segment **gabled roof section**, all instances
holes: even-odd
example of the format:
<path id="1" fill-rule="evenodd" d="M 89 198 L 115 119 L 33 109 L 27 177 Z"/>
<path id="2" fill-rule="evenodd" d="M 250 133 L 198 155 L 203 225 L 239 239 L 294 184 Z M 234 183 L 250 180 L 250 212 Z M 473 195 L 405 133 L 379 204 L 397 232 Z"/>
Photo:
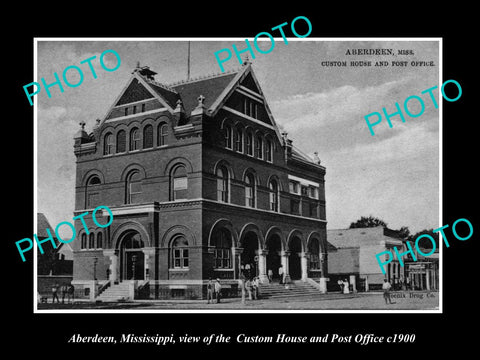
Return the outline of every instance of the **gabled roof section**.
<path id="1" fill-rule="evenodd" d="M 115 104 L 115 106 L 123 105 L 129 103 L 143 100 L 150 99 L 154 97 L 136 78 L 132 78 L 132 80 L 126 88 L 121 94 L 120 98 Z"/>
<path id="2" fill-rule="evenodd" d="M 50 229 L 50 234 L 51 232 L 53 236 L 55 239 L 55 234 L 53 231 L 51 226 L 48 221 L 46 217 L 43 213 L 37 213 L 37 231 L 36 233 L 39 238 L 45 238 L 49 237 L 49 236 L 46 230 L 47 228 Z"/>
<path id="3" fill-rule="evenodd" d="M 159 96 L 164 99 L 167 104 L 173 109 L 176 107 L 176 103 L 180 96 L 179 95 L 174 89 L 167 87 L 167 86 L 153 80 L 148 79 L 144 79 L 147 83 L 155 92 Z"/>
<path id="4" fill-rule="evenodd" d="M 147 99 L 155 99 L 159 101 L 163 107 L 165 107 L 172 114 L 175 107 L 175 104 L 179 97 L 176 91 L 147 77 L 140 74 L 138 68 L 133 71 L 132 76 L 122 90 L 108 110 L 102 119 L 100 126 L 104 123 L 112 111 L 114 107 L 136 101 Z"/>
<path id="5" fill-rule="evenodd" d="M 282 137 L 279 129 L 274 119 L 271 111 L 269 108 L 268 104 L 254 73 L 250 62 L 245 62 L 228 85 L 222 92 L 220 95 L 208 109 L 209 115 L 214 116 L 219 111 L 233 92 L 241 86 L 244 86 L 250 90 L 254 91 L 259 94 L 263 101 L 264 106 L 271 124 L 274 128 L 280 143 L 282 143 Z"/>
<path id="6" fill-rule="evenodd" d="M 236 70 L 235 72 L 218 74 L 205 78 L 193 79 L 189 81 L 186 81 L 169 85 L 173 89 L 178 93 L 182 101 L 184 108 L 188 115 L 198 105 L 198 96 L 203 95 L 205 98 L 204 105 L 209 110 L 216 100 L 221 96 L 223 92 L 230 84 L 237 75 Z"/>

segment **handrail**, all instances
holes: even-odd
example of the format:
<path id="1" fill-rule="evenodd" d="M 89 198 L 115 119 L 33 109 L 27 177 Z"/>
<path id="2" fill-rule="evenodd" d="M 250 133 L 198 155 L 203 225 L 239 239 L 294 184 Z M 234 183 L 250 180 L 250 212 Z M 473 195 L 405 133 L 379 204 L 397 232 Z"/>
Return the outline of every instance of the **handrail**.
<path id="1" fill-rule="evenodd" d="M 109 286 L 110 288 L 111 282 L 111 280 L 108 280 L 106 283 L 101 286 L 98 290 L 97 297 L 101 295 L 101 293 L 105 291 Z"/>

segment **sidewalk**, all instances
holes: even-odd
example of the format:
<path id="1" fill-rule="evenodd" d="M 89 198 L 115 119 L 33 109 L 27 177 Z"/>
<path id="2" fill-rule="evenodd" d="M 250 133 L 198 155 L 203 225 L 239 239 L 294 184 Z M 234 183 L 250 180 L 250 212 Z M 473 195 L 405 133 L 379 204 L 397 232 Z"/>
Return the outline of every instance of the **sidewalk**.
<path id="1" fill-rule="evenodd" d="M 253 300 L 246 300 L 243 305 L 240 298 L 223 298 L 220 303 L 212 303 L 208 304 L 206 300 L 136 300 L 129 302 L 118 302 L 110 303 L 83 301 L 77 301 L 73 304 L 38 304 L 38 310 L 79 310 L 83 309 L 106 310 L 118 310 L 122 309 L 141 310 L 217 310 L 333 310 L 434 310 L 439 308 L 439 292 L 401 292 L 392 292 L 392 304 L 385 304 L 382 292 L 347 294 L 333 293 L 311 296 L 290 297 Z"/>

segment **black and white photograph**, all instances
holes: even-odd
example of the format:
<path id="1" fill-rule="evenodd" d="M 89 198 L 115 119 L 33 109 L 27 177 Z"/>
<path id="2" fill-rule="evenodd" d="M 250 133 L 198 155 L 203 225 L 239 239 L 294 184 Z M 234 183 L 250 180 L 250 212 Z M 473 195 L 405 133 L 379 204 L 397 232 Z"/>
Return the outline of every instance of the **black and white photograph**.
<path id="1" fill-rule="evenodd" d="M 440 306 L 441 263 L 439 238 L 441 191 L 439 155 L 441 151 L 439 105 L 440 100 L 441 44 L 440 39 L 358 40 L 287 39 L 267 37 L 264 41 L 176 40 L 37 40 L 37 74 L 41 79 L 37 101 L 37 234 L 46 253 L 37 252 L 36 306 L 38 311 L 58 309 L 80 311 L 103 310 L 289 310 L 438 310 Z M 210 61 L 215 52 L 239 54 L 228 61 Z M 54 72 L 63 73 L 58 83 L 54 84 Z M 276 52 L 261 54 L 269 48 Z M 423 233 L 423 241 L 415 241 Z"/>
<path id="2" fill-rule="evenodd" d="M 441 17 L 434 12 L 383 6 L 379 15 L 370 12 L 375 6 L 341 4 L 335 12 L 319 5 L 290 7 L 264 13 L 246 4 L 224 4 L 214 12 L 211 4 L 155 5 L 144 4 L 106 13 L 96 7 L 75 17 L 70 9 L 57 19 L 29 9 L 7 33 L 5 63 L 7 99 L 14 99 L 2 123 L 8 143 L 4 157 L 5 192 L 7 261 L 4 284 L 6 345 L 16 350 L 31 347 L 38 358 L 60 356 L 125 358 L 129 356 L 272 356 L 286 358 L 288 350 L 306 356 L 393 355 L 435 356 L 454 346 L 473 350 L 476 332 L 465 327 L 475 313 L 478 223 L 476 174 L 475 71 L 474 43 L 468 15 L 474 10 L 452 6 Z"/>

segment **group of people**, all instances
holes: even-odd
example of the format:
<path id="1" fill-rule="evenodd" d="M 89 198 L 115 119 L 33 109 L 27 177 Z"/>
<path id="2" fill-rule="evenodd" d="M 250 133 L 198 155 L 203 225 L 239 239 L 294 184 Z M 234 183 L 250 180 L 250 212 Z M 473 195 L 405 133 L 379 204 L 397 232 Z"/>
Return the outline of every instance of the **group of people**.
<path id="1" fill-rule="evenodd" d="M 284 284 L 286 283 L 285 278 L 285 272 L 283 268 L 283 265 L 280 265 L 278 269 L 279 284 Z M 273 271 L 272 269 L 268 269 L 267 274 L 270 283 L 274 282 L 273 281 Z"/>
<path id="2" fill-rule="evenodd" d="M 58 294 L 60 292 L 61 292 L 62 298 L 62 304 L 66 303 L 65 302 L 65 298 L 67 298 L 67 303 L 73 302 L 74 298 L 74 286 L 71 284 L 65 284 L 61 286 L 57 283 L 55 283 L 52 287 L 52 303 L 55 303 L 55 299 L 59 304 L 60 302 Z M 40 303 L 41 302 L 46 302 L 46 297 L 42 297 L 38 295 Z"/>
<path id="3" fill-rule="evenodd" d="M 259 287 L 260 281 L 259 283 L 259 278 L 255 276 L 253 279 L 247 279 L 244 284 L 246 291 L 247 291 L 249 300 L 257 300 L 259 297 Z"/>
<path id="4" fill-rule="evenodd" d="M 343 282 L 340 278 L 337 282 L 338 286 L 339 285 L 341 293 L 348 294 L 350 293 L 349 285 L 350 287 L 350 285 L 347 279 L 344 279 Z"/>
<path id="5" fill-rule="evenodd" d="M 218 278 L 217 278 L 214 283 L 210 277 L 209 280 L 207 284 L 207 303 L 214 302 L 214 299 L 216 299 L 216 303 L 220 303 L 221 295 L 221 289 L 222 287 Z"/>

